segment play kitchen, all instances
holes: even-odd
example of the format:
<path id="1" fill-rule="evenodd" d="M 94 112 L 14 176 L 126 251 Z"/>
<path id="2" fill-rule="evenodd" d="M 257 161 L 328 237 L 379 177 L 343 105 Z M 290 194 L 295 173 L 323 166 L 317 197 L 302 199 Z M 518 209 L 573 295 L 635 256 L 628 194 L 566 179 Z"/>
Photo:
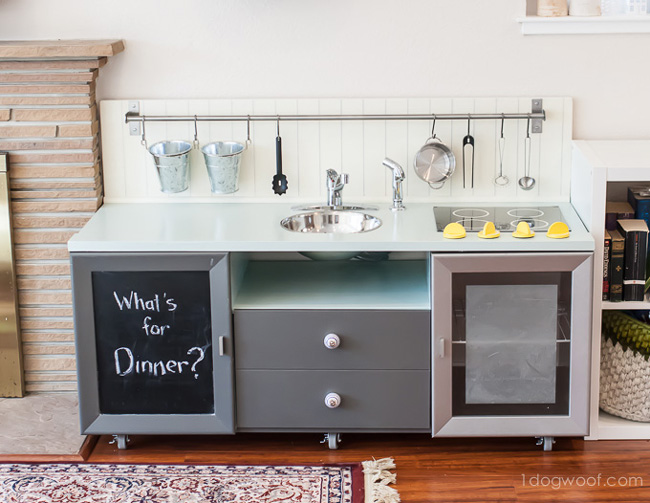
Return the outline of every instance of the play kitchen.
<path id="1" fill-rule="evenodd" d="M 285 113 L 266 102 L 215 102 L 209 109 L 230 109 L 230 114 L 156 114 L 157 103 L 144 103 L 146 114 L 126 102 L 103 102 L 106 128 L 129 123 L 123 134 L 105 135 L 106 203 L 69 245 L 71 254 L 82 432 L 117 435 L 118 446 L 125 448 L 129 434 L 272 432 L 323 432 L 330 448 L 336 448 L 345 432 L 428 432 L 435 436 L 532 436 L 551 449 L 554 436 L 588 435 L 590 300 L 579 292 L 590 289 L 594 243 L 568 200 L 566 148 L 570 137 L 570 100 L 550 98 L 548 109 L 517 111 L 531 100 L 511 100 L 499 111 L 499 100 L 475 100 L 472 113 L 451 113 L 466 102 L 459 100 L 424 102 L 368 100 L 360 112 L 357 100 L 343 101 L 335 112 L 331 100 L 299 100 Z M 153 169 L 138 140 L 178 138 L 193 125 L 196 141 L 206 125 L 205 167 L 195 148 L 188 151 L 189 189 L 176 193 L 161 193 L 162 171 Z M 241 153 L 238 192 L 214 192 L 206 147 L 240 137 L 242 122 L 252 143 Z M 462 178 L 453 175 L 458 156 L 463 169 Z"/>

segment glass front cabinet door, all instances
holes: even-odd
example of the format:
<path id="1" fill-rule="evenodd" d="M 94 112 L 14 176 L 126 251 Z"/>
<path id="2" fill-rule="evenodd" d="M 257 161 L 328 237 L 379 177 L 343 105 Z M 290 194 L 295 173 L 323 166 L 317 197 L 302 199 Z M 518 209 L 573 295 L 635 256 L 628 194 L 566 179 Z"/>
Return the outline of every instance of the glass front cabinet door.
<path id="1" fill-rule="evenodd" d="M 433 319 L 432 390 L 433 436 L 543 436 L 588 435 L 588 423 L 591 321 L 591 281 L 592 255 L 587 253 L 525 253 L 495 254 L 465 253 L 461 254 L 433 254 L 432 259 Z"/>

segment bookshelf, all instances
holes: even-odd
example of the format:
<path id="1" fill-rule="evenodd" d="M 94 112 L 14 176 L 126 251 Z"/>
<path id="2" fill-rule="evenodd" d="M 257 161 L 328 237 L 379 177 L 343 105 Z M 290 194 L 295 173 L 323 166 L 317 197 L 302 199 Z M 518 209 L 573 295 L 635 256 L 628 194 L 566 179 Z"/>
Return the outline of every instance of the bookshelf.
<path id="1" fill-rule="evenodd" d="M 646 300 L 642 302 L 617 302 L 601 301 L 601 309 L 604 310 L 650 310 L 650 301 L 648 301 L 648 297 L 646 295 Z"/>
<path id="2" fill-rule="evenodd" d="M 598 406 L 601 328 L 601 316 L 603 310 L 650 309 L 650 300 L 647 296 L 644 302 L 614 302 L 602 301 L 602 269 L 596 265 L 603 263 L 603 247 L 605 220 L 605 204 L 607 200 L 626 201 L 627 187 L 636 184 L 650 182 L 650 140 L 625 140 L 591 141 L 582 140 L 573 142 L 573 159 L 571 187 L 572 203 L 596 242 L 594 261 L 592 337 L 591 372 L 591 386 L 590 395 L 591 405 L 590 434 L 587 440 L 624 439 L 650 439 L 650 423 L 641 423 L 620 418 L 600 411 Z"/>

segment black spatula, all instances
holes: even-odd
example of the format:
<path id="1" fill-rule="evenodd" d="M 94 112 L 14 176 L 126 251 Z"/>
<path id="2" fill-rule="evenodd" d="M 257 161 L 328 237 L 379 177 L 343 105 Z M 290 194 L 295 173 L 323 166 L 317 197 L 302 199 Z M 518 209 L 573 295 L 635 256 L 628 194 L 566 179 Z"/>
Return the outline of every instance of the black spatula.
<path id="1" fill-rule="evenodd" d="M 273 176 L 272 185 L 274 193 L 280 195 L 287 193 L 288 183 L 286 176 L 282 172 L 282 153 L 281 138 L 279 134 L 279 119 L 277 125 L 276 148 L 276 174 Z"/>

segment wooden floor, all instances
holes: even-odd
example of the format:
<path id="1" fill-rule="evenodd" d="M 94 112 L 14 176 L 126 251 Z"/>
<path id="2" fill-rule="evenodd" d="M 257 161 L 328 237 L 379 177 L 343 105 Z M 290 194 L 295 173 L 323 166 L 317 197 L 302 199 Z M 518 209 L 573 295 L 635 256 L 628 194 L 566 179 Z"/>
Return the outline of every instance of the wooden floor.
<path id="1" fill-rule="evenodd" d="M 285 464 L 356 462 L 374 458 L 393 457 L 397 465 L 397 486 L 404 503 L 442 502 L 650 502 L 650 443 L 646 441 L 610 441 L 588 442 L 572 439 L 558 439 L 553 452 L 545 452 L 534 444 L 533 438 L 515 439 L 433 439 L 426 435 L 345 435 L 339 450 L 329 450 L 318 442 L 323 437 L 313 434 L 239 434 L 235 436 L 134 436 L 126 450 L 119 450 L 109 443 L 110 437 L 101 437 L 89 457 L 87 462 L 144 463 Z"/>

